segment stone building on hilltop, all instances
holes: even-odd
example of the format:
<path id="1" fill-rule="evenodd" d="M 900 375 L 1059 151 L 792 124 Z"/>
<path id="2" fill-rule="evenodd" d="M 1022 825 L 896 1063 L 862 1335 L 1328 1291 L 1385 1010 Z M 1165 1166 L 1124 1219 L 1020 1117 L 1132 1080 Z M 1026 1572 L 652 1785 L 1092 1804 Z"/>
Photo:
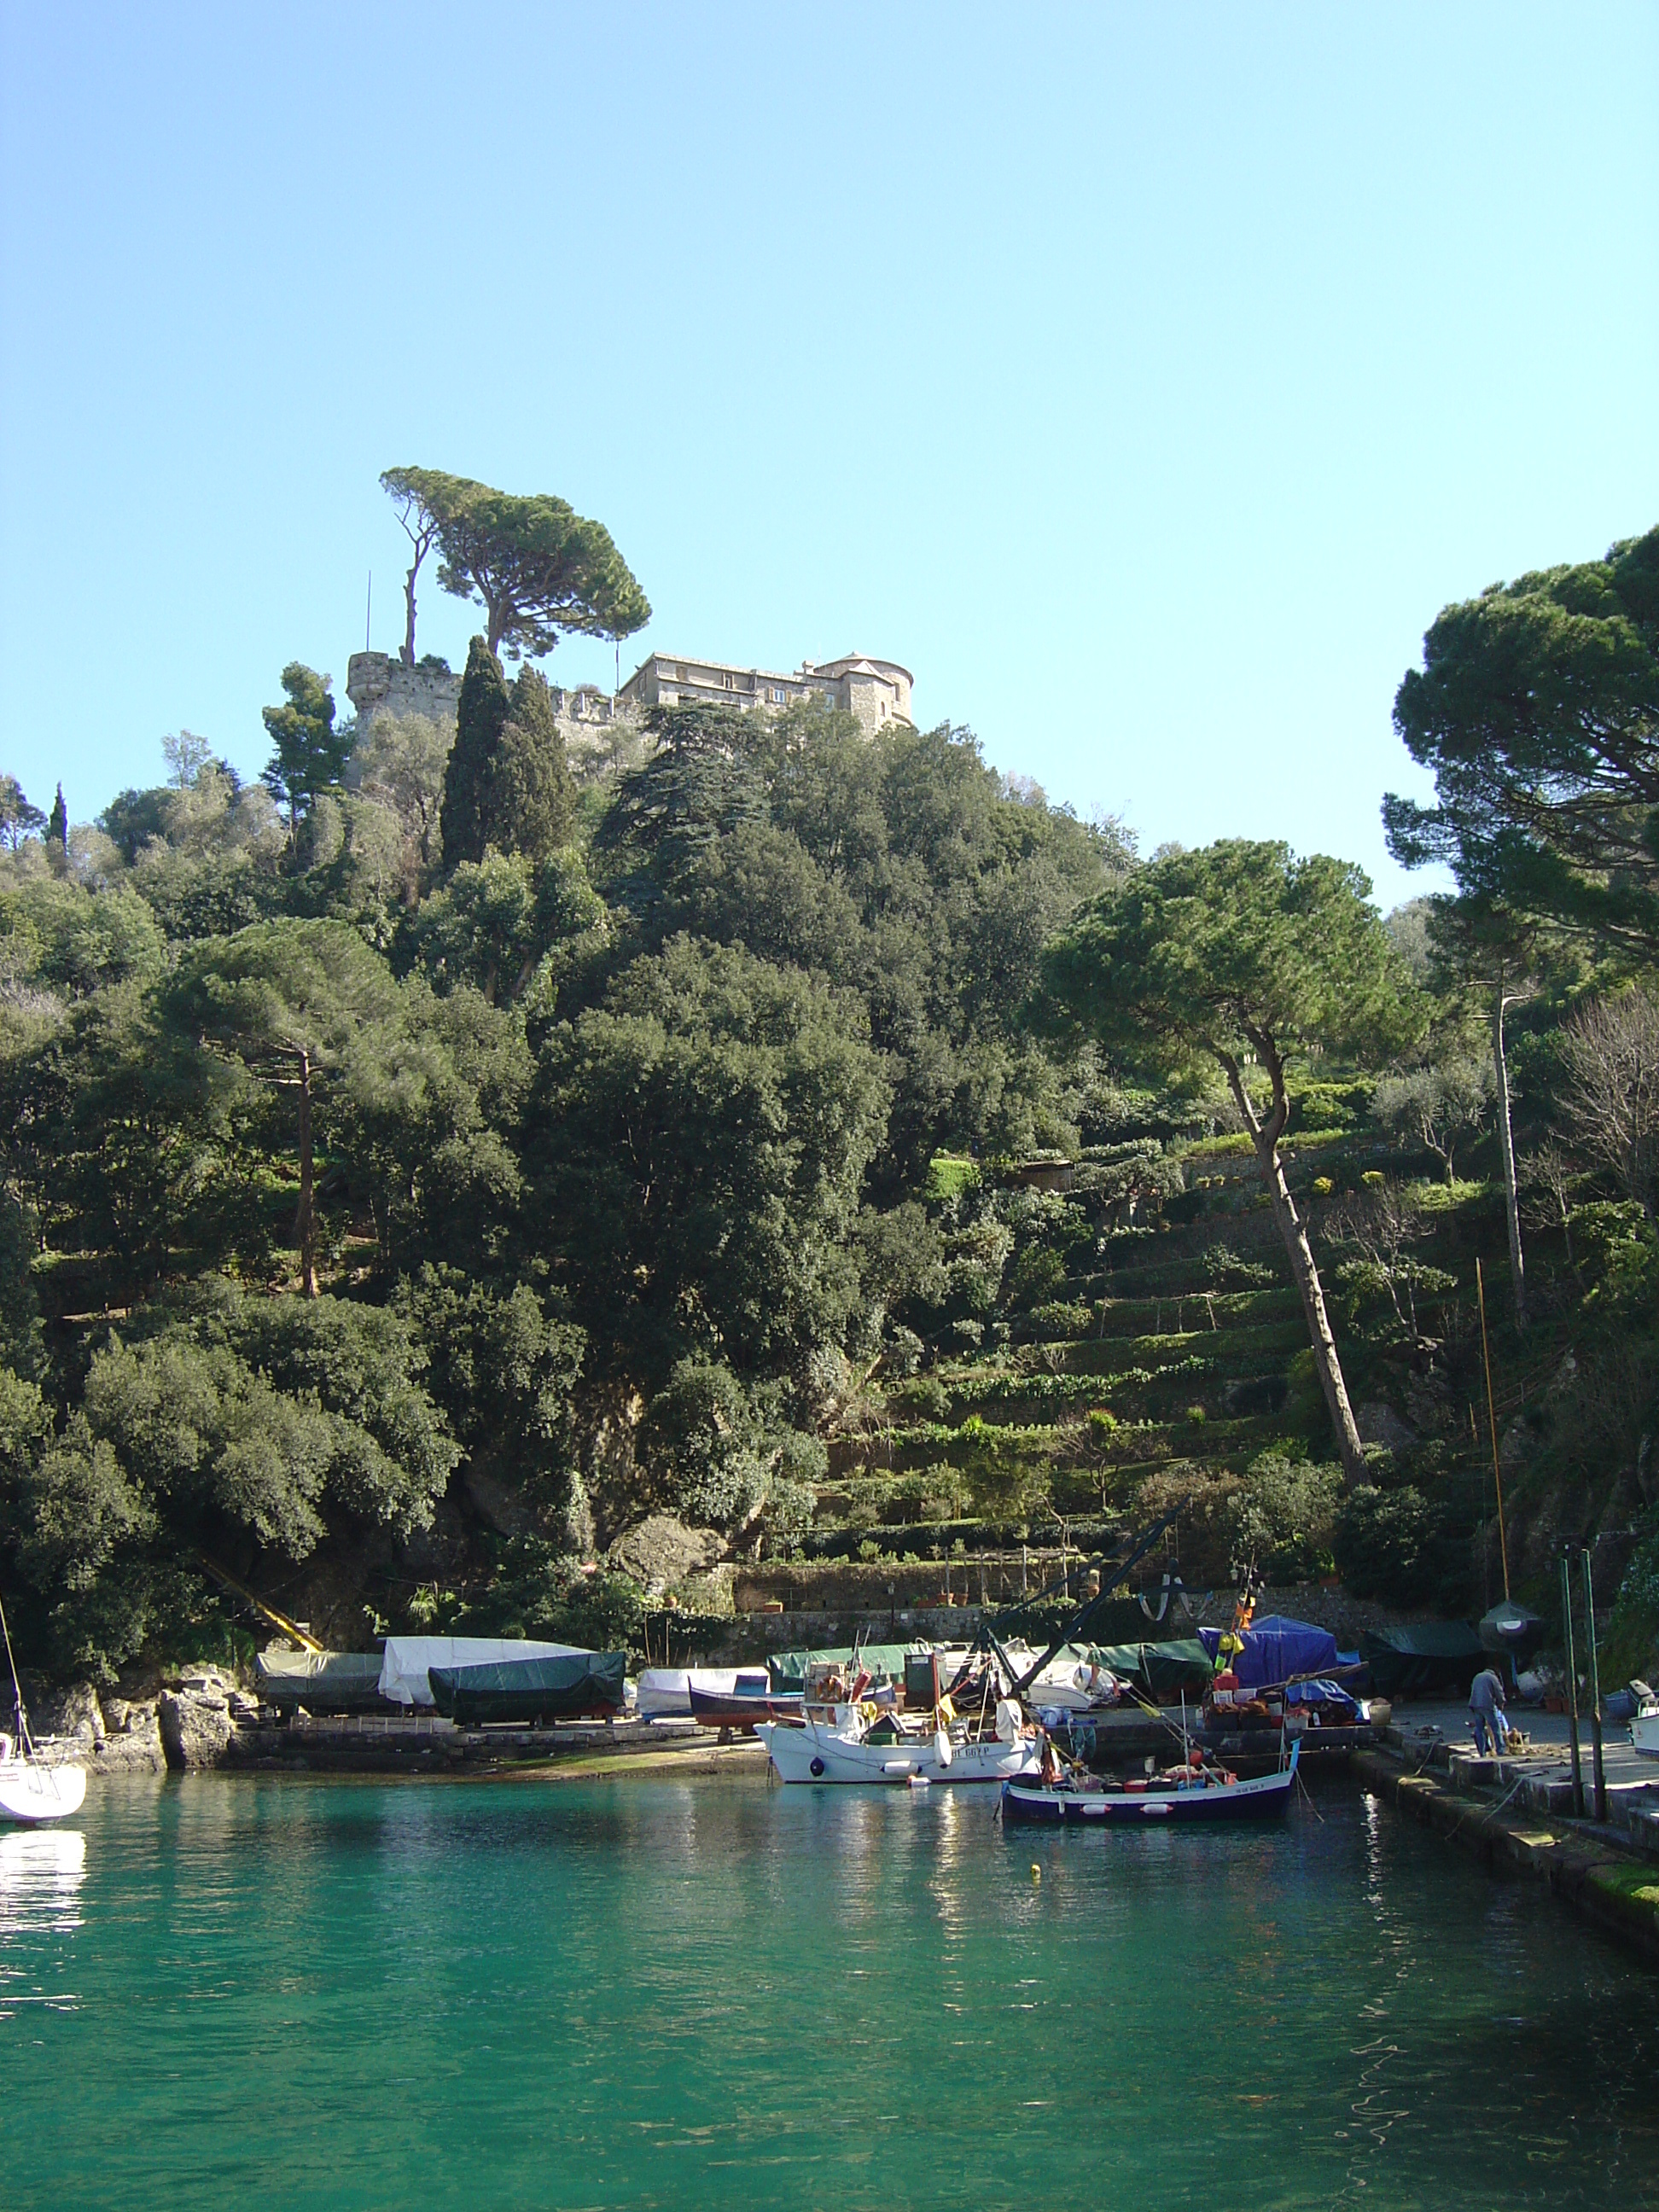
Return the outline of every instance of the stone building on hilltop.
<path id="1" fill-rule="evenodd" d="M 854 714 L 869 735 L 890 722 L 910 725 L 911 673 L 897 664 L 853 653 L 826 664 L 805 663 L 791 674 L 653 653 L 641 665 L 617 694 L 618 706 L 625 702 L 641 710 L 653 705 L 720 704 L 744 708 L 783 707 L 799 699 L 820 696 L 832 707 Z"/>
<path id="2" fill-rule="evenodd" d="M 362 731 L 383 714 L 423 716 L 448 727 L 456 722 L 462 678 L 442 661 L 430 657 L 411 667 L 383 653 L 361 652 L 349 656 L 346 690 Z M 550 686 L 551 702 L 574 773 L 586 777 L 619 761 L 638 758 L 641 717 L 640 711 L 590 684 L 568 691 Z"/>
<path id="3" fill-rule="evenodd" d="M 645 711 L 653 705 L 708 704 L 776 710 L 800 699 L 817 697 L 855 716 L 867 736 L 891 725 L 911 727 L 911 673 L 898 664 L 851 653 L 828 664 L 805 663 L 789 674 L 654 653 L 646 659 L 614 696 L 589 684 L 569 692 L 551 687 L 551 701 L 573 771 L 583 778 L 638 757 Z M 456 721 L 462 677 L 434 657 L 410 666 L 386 653 L 359 652 L 349 656 L 346 690 L 362 731 L 382 714 L 424 716 L 448 726 Z"/>

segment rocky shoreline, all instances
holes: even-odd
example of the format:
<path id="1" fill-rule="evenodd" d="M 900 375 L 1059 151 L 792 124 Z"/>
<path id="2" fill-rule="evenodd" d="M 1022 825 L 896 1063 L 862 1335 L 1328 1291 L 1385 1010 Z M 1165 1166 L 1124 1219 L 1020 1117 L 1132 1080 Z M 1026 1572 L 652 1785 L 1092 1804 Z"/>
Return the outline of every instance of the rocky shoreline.
<path id="1" fill-rule="evenodd" d="M 85 1681 L 40 1693 L 28 1703 L 31 1728 L 39 1739 L 50 1739 L 70 1752 L 95 1776 L 198 1771 L 221 1765 L 232 1753 L 237 1730 L 258 1720 L 259 1705 L 229 1670 L 210 1665 L 187 1667 L 131 1698 L 118 1695 Z"/>

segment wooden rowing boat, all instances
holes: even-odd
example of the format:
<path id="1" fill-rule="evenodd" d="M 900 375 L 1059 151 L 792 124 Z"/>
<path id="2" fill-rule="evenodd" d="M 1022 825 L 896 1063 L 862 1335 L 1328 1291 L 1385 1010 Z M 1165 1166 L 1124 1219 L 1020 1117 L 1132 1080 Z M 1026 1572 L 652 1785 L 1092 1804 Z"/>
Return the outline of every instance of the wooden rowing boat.
<path id="1" fill-rule="evenodd" d="M 1239 1780 L 1212 1769 L 1196 1770 L 1179 1783 L 1151 1781 L 1090 1789 L 1067 1780 L 1047 1784 L 1036 1778 L 1005 1782 L 1000 1798 L 1005 1822 L 1032 1824 L 1143 1826 L 1172 1821 L 1177 1825 L 1269 1819 L 1284 1814 L 1295 1785 L 1301 1744 L 1292 1741 L 1287 1763 L 1274 1773 Z"/>

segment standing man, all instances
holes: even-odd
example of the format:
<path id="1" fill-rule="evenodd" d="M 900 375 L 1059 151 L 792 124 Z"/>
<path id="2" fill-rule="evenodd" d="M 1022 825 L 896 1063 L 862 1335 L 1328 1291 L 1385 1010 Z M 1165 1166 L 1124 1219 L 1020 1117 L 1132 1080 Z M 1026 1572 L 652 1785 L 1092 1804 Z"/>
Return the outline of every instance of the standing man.
<path id="1" fill-rule="evenodd" d="M 1489 1748 L 1501 1757 L 1506 1749 L 1509 1732 L 1505 1711 L 1505 1690 L 1498 1673 L 1489 1666 L 1475 1676 L 1470 1692 L 1470 1722 L 1478 1754 L 1488 1756 Z"/>

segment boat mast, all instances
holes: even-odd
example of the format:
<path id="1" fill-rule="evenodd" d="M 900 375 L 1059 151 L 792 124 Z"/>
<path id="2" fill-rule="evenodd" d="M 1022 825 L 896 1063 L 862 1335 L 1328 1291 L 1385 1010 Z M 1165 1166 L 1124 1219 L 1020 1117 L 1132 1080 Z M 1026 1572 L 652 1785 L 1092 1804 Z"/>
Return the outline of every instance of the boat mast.
<path id="1" fill-rule="evenodd" d="M 21 1747 L 25 1756 L 32 1756 L 33 1750 L 23 1700 L 3 1601 L 0 1599 L 0 1633 L 3 1633 L 5 1650 L 14 1688 L 15 1705 Z"/>

